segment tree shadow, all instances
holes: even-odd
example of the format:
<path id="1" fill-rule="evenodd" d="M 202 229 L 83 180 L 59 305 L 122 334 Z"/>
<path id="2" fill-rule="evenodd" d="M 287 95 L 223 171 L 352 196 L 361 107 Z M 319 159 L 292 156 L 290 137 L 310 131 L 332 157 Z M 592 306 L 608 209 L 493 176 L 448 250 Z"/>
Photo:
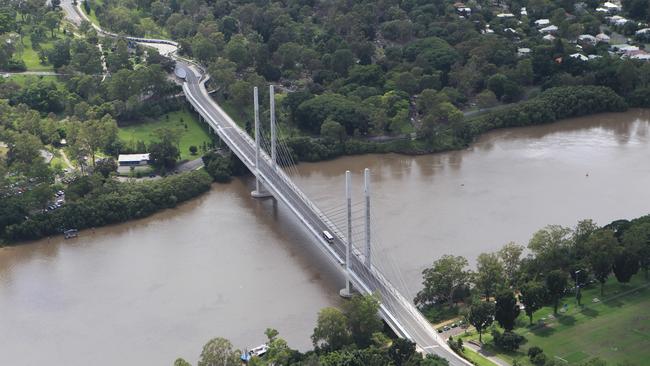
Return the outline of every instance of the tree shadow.
<path id="1" fill-rule="evenodd" d="M 558 322 L 563 325 L 569 326 L 574 325 L 576 321 L 574 317 L 570 315 L 565 315 L 558 318 Z"/>
<path id="2" fill-rule="evenodd" d="M 585 316 L 592 317 L 592 318 L 598 316 L 599 314 L 600 313 L 596 310 L 588 307 L 586 307 L 582 309 L 581 313 L 585 315 Z"/>
<path id="3" fill-rule="evenodd" d="M 604 302 L 605 305 L 611 307 L 622 307 L 624 304 L 624 302 L 623 302 L 618 299 L 612 299 Z"/>
<path id="4" fill-rule="evenodd" d="M 531 329 L 531 332 L 537 336 L 542 337 L 546 337 L 550 336 L 557 331 L 553 328 L 546 325 L 542 325 L 534 329 Z"/>

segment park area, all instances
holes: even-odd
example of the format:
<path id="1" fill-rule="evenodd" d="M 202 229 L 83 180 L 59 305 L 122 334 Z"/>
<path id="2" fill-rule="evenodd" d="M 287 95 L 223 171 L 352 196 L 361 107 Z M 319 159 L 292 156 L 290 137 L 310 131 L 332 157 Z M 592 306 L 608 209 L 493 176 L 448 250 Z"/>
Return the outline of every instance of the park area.
<path id="1" fill-rule="evenodd" d="M 511 364 L 516 360 L 519 365 L 532 365 L 527 356 L 527 350 L 534 346 L 540 347 L 548 357 L 561 364 L 579 364 L 597 358 L 614 365 L 628 361 L 631 365 L 646 365 L 650 359 L 650 283 L 643 278 L 643 274 L 636 274 L 628 285 L 620 284 L 613 277 L 606 283 L 604 296 L 600 297 L 600 286 L 594 284 L 583 290 L 582 308 L 577 307 L 574 296 L 567 296 L 562 301 L 558 315 L 553 317 L 552 307 L 546 307 L 534 313 L 534 326 L 528 326 L 528 318 L 523 312 L 518 319 L 516 332 L 524 336 L 527 340 L 518 352 L 506 353 L 500 352 L 494 347 L 489 330 L 483 334 L 484 350 L 492 353 Z M 478 334 L 471 334 L 463 340 L 478 340 Z"/>
<path id="2" fill-rule="evenodd" d="M 120 126 L 118 133 L 119 138 L 127 144 L 131 144 L 136 145 L 138 141 L 142 141 L 147 145 L 156 140 L 155 131 L 163 128 L 175 130 L 180 136 L 179 148 L 181 160 L 191 160 L 199 158 L 204 151 L 204 147 L 208 148 L 212 142 L 211 138 L 207 130 L 207 126 L 201 124 L 198 120 L 197 116 L 186 110 L 182 110 L 164 114 L 155 120 L 132 124 L 127 126 Z M 189 150 L 190 146 L 197 146 L 198 152 L 196 155 L 192 155 Z"/>

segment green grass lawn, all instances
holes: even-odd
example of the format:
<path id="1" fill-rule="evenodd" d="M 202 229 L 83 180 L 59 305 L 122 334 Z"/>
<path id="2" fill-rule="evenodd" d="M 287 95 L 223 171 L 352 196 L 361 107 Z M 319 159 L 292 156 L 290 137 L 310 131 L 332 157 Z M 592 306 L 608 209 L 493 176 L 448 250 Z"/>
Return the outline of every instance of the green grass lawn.
<path id="1" fill-rule="evenodd" d="M 518 352 L 506 354 L 500 352 L 491 345 L 485 346 L 499 355 L 499 357 L 511 363 L 516 359 L 521 365 L 530 365 L 526 353 L 528 348 L 535 346 L 542 348 L 548 357 L 571 364 L 577 364 L 596 357 L 613 364 L 628 361 L 635 365 L 644 365 L 650 357 L 650 282 L 645 281 L 642 274 L 637 274 L 629 285 L 618 284 L 614 278 L 610 278 L 605 288 L 605 295 L 601 298 L 599 286 L 593 286 L 583 290 L 582 309 L 577 307 L 574 297 L 570 296 L 563 299 L 562 304 L 568 304 L 565 314 L 559 313 L 556 319 L 552 319 L 552 307 L 545 307 L 534 314 L 534 321 L 544 320 L 542 325 L 528 326 L 528 319 L 523 312 L 518 321 L 518 327 L 514 331 L 525 336 L 527 341 Z M 492 338 L 487 331 L 483 336 L 483 341 L 488 344 Z M 467 338 L 478 339 L 476 333 Z M 593 302 L 594 297 L 603 301 Z"/>
<path id="2" fill-rule="evenodd" d="M 22 87 L 23 87 L 30 81 L 35 81 L 39 79 L 55 81 L 60 87 L 64 87 L 58 80 L 56 76 L 52 75 L 46 75 L 42 76 L 38 75 L 23 75 L 13 74 L 4 80 L 9 80 L 14 82 Z"/>
<path id="3" fill-rule="evenodd" d="M 489 360 L 480 355 L 471 349 L 467 347 L 464 347 L 465 351 L 464 352 L 465 357 L 471 361 L 473 363 L 478 366 L 494 366 L 495 364 Z"/>
<path id="4" fill-rule="evenodd" d="M 155 140 L 154 131 L 159 128 L 174 128 L 179 130 L 181 134 L 180 142 L 179 146 L 182 160 L 190 160 L 198 158 L 201 154 L 200 149 L 204 142 L 208 145 L 212 140 L 207 130 L 207 126 L 199 122 L 197 116 L 185 110 L 168 113 L 162 116 L 156 120 L 151 122 L 147 122 L 120 127 L 118 132 L 119 138 L 125 142 L 131 142 L 143 141 L 147 144 Z M 193 145 L 198 147 L 200 152 L 196 155 L 191 155 L 188 148 Z"/>
<path id="5" fill-rule="evenodd" d="M 53 67 L 50 65 L 44 65 L 40 63 L 40 60 L 38 55 L 38 51 L 32 48 L 31 37 L 27 35 L 23 37 L 24 47 L 21 54 L 18 53 L 14 55 L 14 58 L 18 58 L 22 59 L 25 63 L 26 67 L 28 71 L 53 71 Z M 40 44 L 41 49 L 48 49 L 53 47 L 53 43 L 56 39 L 49 38 L 49 31 L 48 36 L 46 41 Z M 60 32 L 55 32 L 55 37 L 60 38 L 61 34 Z"/>

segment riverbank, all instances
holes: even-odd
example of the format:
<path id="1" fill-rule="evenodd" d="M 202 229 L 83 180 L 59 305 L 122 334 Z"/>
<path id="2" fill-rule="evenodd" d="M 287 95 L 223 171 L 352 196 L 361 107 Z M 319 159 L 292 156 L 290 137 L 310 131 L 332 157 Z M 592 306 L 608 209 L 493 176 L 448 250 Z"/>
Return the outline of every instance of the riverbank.
<path id="1" fill-rule="evenodd" d="M 312 162 L 327 160 L 348 155 L 357 155 L 373 153 L 396 153 L 408 155 L 419 155 L 464 149 L 484 133 L 502 128 L 530 126 L 550 123 L 564 119 L 607 112 L 621 112 L 627 110 L 628 104 L 611 89 L 604 87 L 580 86 L 578 87 L 560 87 L 548 89 L 535 98 L 478 116 L 466 118 L 460 122 L 440 126 L 433 131 L 430 137 L 421 136 L 415 139 L 405 138 L 381 142 L 357 138 L 350 138 L 337 141 L 329 138 L 315 138 L 304 135 L 295 135 L 286 137 L 286 141 L 292 152 L 294 160 Z"/>

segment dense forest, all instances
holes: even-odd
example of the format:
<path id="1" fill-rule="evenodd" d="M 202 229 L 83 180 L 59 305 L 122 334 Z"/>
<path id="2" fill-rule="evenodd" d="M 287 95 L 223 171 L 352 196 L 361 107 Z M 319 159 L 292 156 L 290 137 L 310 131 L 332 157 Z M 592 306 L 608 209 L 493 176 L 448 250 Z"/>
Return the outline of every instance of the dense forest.
<path id="1" fill-rule="evenodd" d="M 575 39 L 582 34 L 595 35 L 603 31 L 632 35 L 644 23 L 628 22 L 625 27 L 606 29 L 604 15 L 596 13 L 597 1 L 586 2 L 537 0 L 496 2 L 472 0 L 465 5 L 473 10 L 461 17 L 451 1 L 359 1 L 337 2 L 305 1 L 166 1 L 87 0 L 85 7 L 113 31 L 131 34 L 167 36 L 179 41 L 182 52 L 204 63 L 208 68 L 219 98 L 241 111 L 250 108 L 250 91 L 254 85 L 278 83 L 291 92 L 282 98 L 284 121 L 289 134 L 321 135 L 334 140 L 377 135 L 404 136 L 413 133 L 425 140 L 424 150 L 429 151 L 468 143 L 462 136 L 455 136 L 455 142 L 439 144 L 434 137 L 441 131 L 466 129 L 468 123 L 460 110 L 483 108 L 533 98 L 547 88 L 567 86 L 594 85 L 612 89 L 631 106 L 649 106 L 650 63 L 623 58 L 609 52 L 607 43 L 578 46 Z M 533 23 L 539 18 L 548 18 L 559 28 L 554 41 L 545 40 Z M 647 12 L 638 10 L 646 0 L 624 1 L 624 11 L 640 21 L 647 20 Z M 580 50 L 598 57 L 587 61 L 568 56 Z M 523 8 L 528 10 L 520 17 L 498 17 L 503 12 L 519 13 Z M 521 48 L 531 49 L 530 55 L 522 57 L 517 51 Z M 341 154 L 329 146 L 326 150 L 332 155 Z M 240 112 L 246 118 L 250 119 L 250 113 Z M 337 147 L 343 154 L 349 149 Z"/>

